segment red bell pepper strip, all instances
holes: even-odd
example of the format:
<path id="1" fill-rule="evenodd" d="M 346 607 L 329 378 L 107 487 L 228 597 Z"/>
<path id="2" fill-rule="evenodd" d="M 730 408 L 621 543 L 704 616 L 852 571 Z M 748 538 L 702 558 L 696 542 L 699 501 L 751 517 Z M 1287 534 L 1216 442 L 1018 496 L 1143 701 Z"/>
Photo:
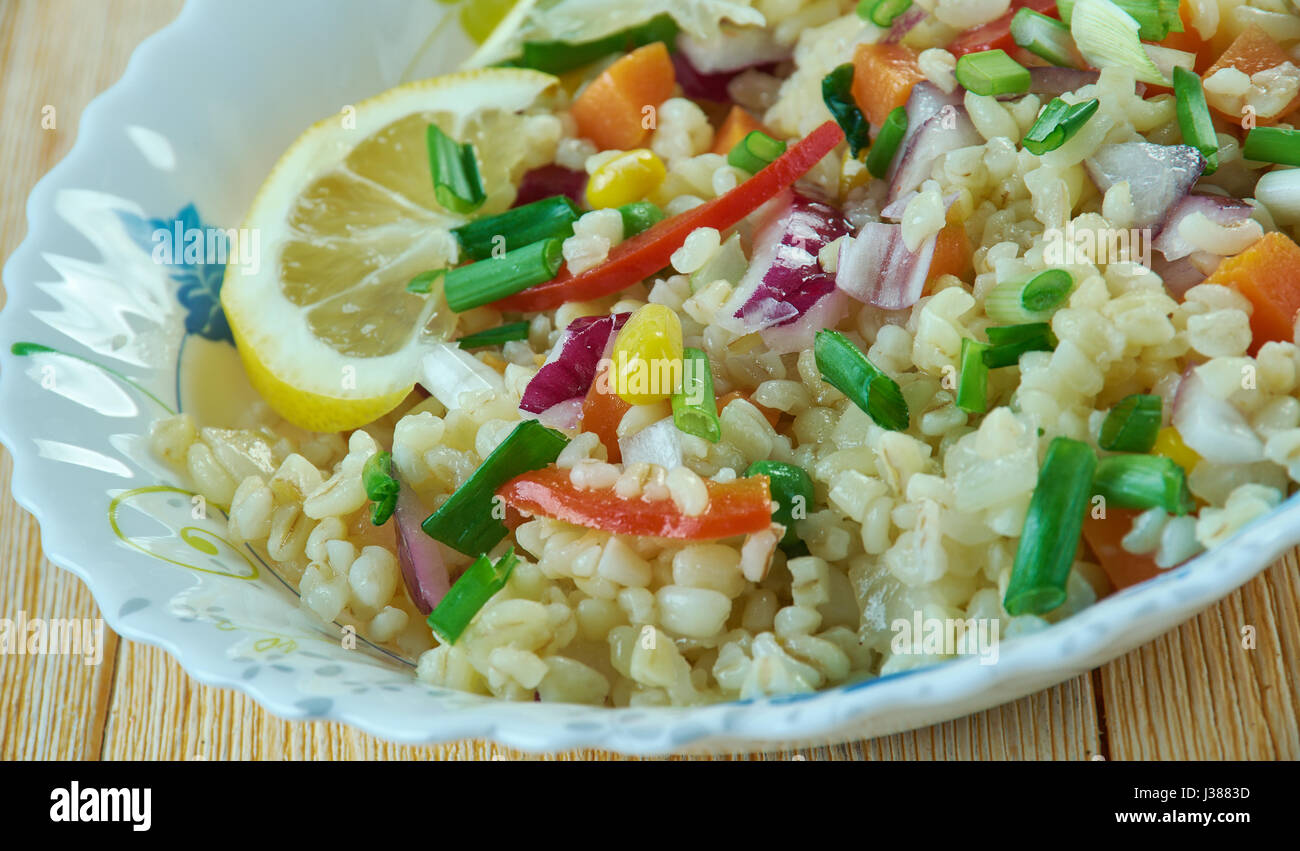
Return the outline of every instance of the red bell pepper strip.
<path id="1" fill-rule="evenodd" d="M 494 306 L 501 310 L 538 311 L 553 309 L 567 302 L 591 300 L 617 292 L 654 274 L 670 264 L 672 255 L 698 227 L 710 227 L 723 231 L 731 228 L 759 207 L 793 184 L 832 151 L 845 137 L 835 121 L 829 121 L 815 130 L 768 166 L 721 197 L 664 221 L 614 248 L 604 263 L 574 276 L 564 269 L 552 280 L 496 302 Z"/>
<path id="2" fill-rule="evenodd" d="M 511 507 L 525 514 L 540 515 L 616 534 L 695 540 L 713 540 L 768 530 L 772 524 L 770 485 L 767 476 L 752 476 L 725 483 L 705 481 L 710 496 L 708 507 L 701 515 L 691 516 L 682 513 L 671 499 L 650 500 L 640 496 L 629 498 L 619 497 L 612 488 L 597 490 L 580 490 L 572 484 L 568 471 L 553 466 L 524 474 L 505 484 L 497 493 Z"/>
<path id="3" fill-rule="evenodd" d="M 609 391 L 609 381 L 607 374 L 611 367 L 607 363 L 598 373 L 589 390 L 584 402 L 582 412 L 582 431 L 596 434 L 606 449 L 608 462 L 615 463 L 621 462 L 621 449 L 618 442 L 617 431 L 618 425 L 631 406 L 615 393 Z"/>
<path id="4" fill-rule="evenodd" d="M 1011 7 L 1005 15 L 960 35 L 945 48 L 957 58 L 966 54 L 998 49 L 1011 53 L 1016 47 L 1010 31 L 1010 24 L 1017 10 L 1024 7 L 1053 18 L 1060 18 L 1056 0 L 1012 0 Z"/>

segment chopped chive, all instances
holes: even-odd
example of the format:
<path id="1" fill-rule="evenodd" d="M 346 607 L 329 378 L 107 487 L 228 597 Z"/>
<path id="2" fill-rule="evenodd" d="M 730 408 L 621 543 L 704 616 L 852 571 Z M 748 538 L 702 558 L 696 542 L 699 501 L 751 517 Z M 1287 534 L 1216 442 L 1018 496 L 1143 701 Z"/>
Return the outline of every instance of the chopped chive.
<path id="1" fill-rule="evenodd" d="M 1196 73 L 1180 66 L 1175 66 L 1172 74 L 1178 119 L 1184 142 L 1200 151 L 1207 161 L 1203 174 L 1212 174 L 1218 169 L 1218 139 L 1204 93 L 1201 79 Z"/>
<path id="2" fill-rule="evenodd" d="M 451 230 L 466 257 L 481 260 L 550 238 L 565 239 L 573 234 L 573 225 L 582 214 L 568 197 L 556 196 L 518 207 L 497 215 L 477 220 Z"/>
<path id="3" fill-rule="evenodd" d="M 447 270 L 443 269 L 436 269 L 421 273 L 413 278 L 406 284 L 406 291 L 417 294 L 427 294 L 431 291 L 432 283 L 440 277 L 446 274 Z"/>
<path id="4" fill-rule="evenodd" d="M 1069 104 L 1057 97 L 1052 99 L 1040 114 L 1022 141 L 1023 148 L 1039 156 L 1057 149 L 1076 134 L 1099 109 L 1099 101 L 1095 97 L 1077 104 Z"/>
<path id="5" fill-rule="evenodd" d="M 744 252 L 741 237 L 738 233 L 733 233 L 722 245 L 719 250 L 713 253 L 698 270 L 690 275 L 690 286 L 692 293 L 697 292 L 715 281 L 724 280 L 734 285 L 738 283 L 748 269 L 749 261 Z"/>
<path id="6" fill-rule="evenodd" d="M 473 146 L 469 144 L 459 145 L 436 125 L 430 124 L 427 131 L 427 144 L 436 200 L 442 207 L 457 214 L 466 215 L 478 209 L 486 199 Z"/>
<path id="7" fill-rule="evenodd" d="M 1050 269 L 1042 272 L 1025 282 L 1007 282 L 996 286 L 985 299 L 985 308 L 987 315 L 999 322 L 1036 322 L 1050 317 L 1051 313 L 1061 306 L 1072 291 L 1074 284 L 1073 278 L 1066 270 Z"/>
<path id="8" fill-rule="evenodd" d="M 1015 13 L 1010 25 L 1011 34 L 1016 44 L 1054 65 L 1062 67 L 1077 67 L 1073 40 L 1068 25 L 1028 8 L 1021 8 Z"/>
<path id="9" fill-rule="evenodd" d="M 1085 514 L 1093 489 L 1093 475 L 1098 465 L 1096 455 L 1087 444 L 1058 436 L 1050 443 L 1025 519 L 1004 601 L 1004 607 L 1010 615 L 1045 614 L 1060 606 L 1066 600 L 1066 584 L 1080 541 Z"/>
<path id="10" fill-rule="evenodd" d="M 683 352 L 683 388 L 672 396 L 672 407 L 674 423 L 680 431 L 717 443 L 722 436 L 710 363 L 706 354 L 699 349 L 687 347 Z"/>
<path id="11" fill-rule="evenodd" d="M 823 379 L 843 393 L 881 427 L 889 430 L 900 431 L 907 429 L 910 421 L 907 405 L 898 384 L 869 361 L 865 355 L 840 332 L 823 328 L 816 333 L 814 349 L 816 363 Z"/>
<path id="12" fill-rule="evenodd" d="M 626 29 L 596 40 L 579 43 L 559 41 L 530 42 L 523 44 L 520 57 L 508 63 L 514 67 L 530 68 L 552 74 L 560 74 L 589 65 L 609 55 L 626 52 L 656 42 L 663 42 L 670 51 L 674 49 L 679 27 L 671 15 L 661 14 L 643 24 Z"/>
<path id="13" fill-rule="evenodd" d="M 362 482 L 368 498 L 372 501 L 371 514 L 371 523 L 376 526 L 383 526 L 391 516 L 395 508 L 400 486 L 397 480 L 392 474 L 391 452 L 376 452 L 367 460 L 362 469 Z"/>
<path id="14" fill-rule="evenodd" d="M 1181 19 L 1178 0 L 1113 0 L 1114 4 L 1139 23 L 1139 39 L 1157 42 L 1164 40 L 1170 33 L 1182 33 L 1184 29 Z M 1078 0 L 1058 0 L 1057 5 L 1062 22 L 1068 25 L 1072 22 L 1072 13 Z"/>
<path id="15" fill-rule="evenodd" d="M 955 71 L 956 79 L 962 86 L 976 95 L 993 96 L 1027 92 L 1031 84 L 1031 77 L 1028 69 L 1010 57 L 1003 49 L 993 49 L 964 55 L 957 60 Z"/>
<path id="16" fill-rule="evenodd" d="M 767 476 L 769 480 L 770 496 L 777 505 L 772 519 L 786 528 L 780 543 L 782 550 L 791 558 L 809 554 L 807 548 L 795 532 L 795 521 L 806 517 L 814 502 L 814 485 L 808 473 L 796 465 L 775 461 L 762 460 L 752 463 L 745 473 L 746 477 L 761 475 Z"/>
<path id="17" fill-rule="evenodd" d="M 912 0 L 861 0 L 857 7 L 857 13 L 860 18 L 881 27 L 889 27 L 899 15 L 908 10 L 912 5 Z"/>
<path id="18" fill-rule="evenodd" d="M 988 368 L 984 361 L 984 353 L 990 348 L 989 344 L 982 343 L 964 337 L 961 348 L 959 381 L 956 402 L 958 408 L 971 413 L 984 413 L 987 409 L 987 390 Z"/>
<path id="19" fill-rule="evenodd" d="M 496 491 L 508 481 L 524 473 L 543 468 L 554 462 L 569 441 L 563 434 L 545 427 L 535 420 L 527 420 L 520 423 L 486 459 L 462 486 L 435 512 L 423 521 L 422 529 L 429 536 L 473 558 L 489 551 L 506 536 L 507 532 L 496 497 Z"/>
<path id="20" fill-rule="evenodd" d="M 907 130 L 908 118 L 905 108 L 901 106 L 892 110 L 881 127 L 866 159 L 866 167 L 873 176 L 882 180 L 887 173 Z"/>
<path id="21" fill-rule="evenodd" d="M 494 563 L 487 555 L 480 556 L 461 576 L 452 586 L 428 617 L 426 622 L 442 643 L 453 644 L 457 641 L 474 617 L 491 598 L 505 587 L 514 568 L 519 561 L 512 546 L 503 557 Z"/>
<path id="22" fill-rule="evenodd" d="M 618 208 L 623 221 L 624 239 L 629 239 L 643 232 L 666 218 L 666 213 L 659 207 L 651 202 L 645 201 L 637 201 Z"/>
<path id="23" fill-rule="evenodd" d="M 463 312 L 506 297 L 554 278 L 563 262 L 561 239 L 551 238 L 513 250 L 500 257 L 486 259 L 452 269 L 445 274 L 444 290 L 448 305 L 455 312 Z"/>
<path id="24" fill-rule="evenodd" d="M 1162 421 L 1162 400 L 1160 396 L 1144 394 L 1132 394 L 1121 400 L 1108 414 L 1103 423 L 1097 444 L 1105 451 L 1147 453 L 1154 447 Z"/>
<path id="25" fill-rule="evenodd" d="M 844 132 L 850 147 L 850 155 L 856 158 L 870 143 L 870 125 L 864 116 L 855 99 L 852 92 L 855 71 L 853 63 L 846 63 L 837 67 L 823 78 L 822 87 L 822 94 L 826 107 Z"/>
<path id="26" fill-rule="evenodd" d="M 785 152 L 788 144 L 774 139 L 761 131 L 756 130 L 749 133 L 731 149 L 728 155 L 728 163 L 734 167 L 755 174 L 764 169 Z"/>
<path id="27" fill-rule="evenodd" d="M 1098 464 L 1093 481 L 1093 492 L 1105 499 L 1108 505 L 1119 508 L 1146 509 L 1157 507 L 1171 514 L 1187 515 L 1195 506 L 1187 486 L 1185 471 L 1175 461 L 1162 455 L 1127 454 L 1106 457 Z"/>
<path id="28" fill-rule="evenodd" d="M 465 336 L 456 341 L 461 349 L 472 349 L 499 345 L 511 341 L 525 340 L 529 337 L 530 323 L 526 321 L 521 321 L 504 325 Z"/>
<path id="29" fill-rule="evenodd" d="M 1247 132 L 1242 151 L 1244 159 L 1260 162 L 1265 162 L 1296 166 L 1300 166 L 1300 130 L 1271 127 L 1256 127 Z"/>
<path id="30" fill-rule="evenodd" d="M 992 345 L 983 355 L 986 366 L 991 369 L 1017 365 L 1022 354 L 1031 351 L 1050 351 L 1055 349 L 1057 341 L 1048 324 L 1043 322 L 1016 325 L 989 327 L 986 332 Z"/>

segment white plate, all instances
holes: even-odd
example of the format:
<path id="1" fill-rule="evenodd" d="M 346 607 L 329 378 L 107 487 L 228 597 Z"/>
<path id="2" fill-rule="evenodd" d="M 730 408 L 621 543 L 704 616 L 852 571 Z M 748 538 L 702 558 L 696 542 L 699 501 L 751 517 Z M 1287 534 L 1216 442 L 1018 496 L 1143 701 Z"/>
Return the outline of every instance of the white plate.
<path id="1" fill-rule="evenodd" d="M 87 108 L 74 150 L 35 189 L 28 203 L 29 235 L 3 270 L 9 300 L 0 320 L 0 436 L 14 457 L 13 493 L 39 519 L 46 556 L 86 581 L 112 628 L 127 638 L 163 647 L 202 682 L 240 689 L 279 716 L 340 720 L 387 739 L 418 743 L 480 737 L 535 751 L 587 746 L 644 754 L 689 750 L 741 750 L 873 736 L 950 719 L 1008 701 L 1078 675 L 1164 632 L 1244 583 L 1300 539 L 1300 502 L 1292 499 L 1218 550 L 1033 636 L 1002 642 L 999 664 L 985 667 L 972 658 L 805 696 L 682 709 L 608 709 L 496 701 L 433 688 L 414 681 L 410 663 L 374 648 L 343 649 L 337 633 L 303 614 L 289 585 L 253 553 L 226 544 L 221 519 L 193 520 L 189 494 L 148 454 L 143 434 L 163 409 L 204 403 L 177 380 L 183 364 L 239 370 L 212 309 L 220 268 L 159 266 L 150 259 L 150 232 L 179 218 L 236 228 L 258 184 L 285 147 L 310 123 L 402 81 L 406 74 L 430 75 L 464 55 L 465 42 L 456 30 L 421 62 L 412 63 L 447 7 L 413 0 L 276 0 L 192 0 L 178 20 L 137 49 L 122 80 Z M 14 343 L 36 343 L 58 350 L 12 353 Z"/>

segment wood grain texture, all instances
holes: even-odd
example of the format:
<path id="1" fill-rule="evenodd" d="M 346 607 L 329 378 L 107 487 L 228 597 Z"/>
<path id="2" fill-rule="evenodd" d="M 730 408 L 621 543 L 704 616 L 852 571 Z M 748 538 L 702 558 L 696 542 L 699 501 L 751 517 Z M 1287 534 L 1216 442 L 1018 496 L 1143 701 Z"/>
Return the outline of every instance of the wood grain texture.
<path id="1" fill-rule="evenodd" d="M 1296 758 L 1300 753 L 1295 711 L 1300 702 L 1300 566 L 1293 555 L 1214 608 L 1179 629 L 1093 673 L 995 709 L 925 729 L 868 741 L 800 751 L 737 756 L 744 759 L 951 759 L 1230 758 Z M 476 741 L 425 747 L 395 746 L 338 724 L 286 722 L 267 713 L 244 695 L 196 683 L 162 650 L 111 638 L 104 664 L 92 669 L 73 656 L 0 657 L 0 758 L 271 759 L 596 759 L 620 757 L 593 751 L 575 751 L 538 757 Z M 180 0 L 0 0 L 0 161 L 6 168 L 0 215 L 0 256 L 8 257 L 26 232 L 23 208 L 30 187 L 70 148 L 79 115 L 91 97 L 116 81 L 138 41 L 174 17 Z M 33 617 L 97 617 L 99 611 L 81 582 L 43 560 L 34 520 L 15 505 L 7 490 L 11 461 L 0 453 L 0 618 L 21 610 Z M 48 104 L 56 107 L 57 129 L 41 130 L 41 109 Z M 1255 626 L 1255 650 L 1241 648 L 1241 626 Z"/>

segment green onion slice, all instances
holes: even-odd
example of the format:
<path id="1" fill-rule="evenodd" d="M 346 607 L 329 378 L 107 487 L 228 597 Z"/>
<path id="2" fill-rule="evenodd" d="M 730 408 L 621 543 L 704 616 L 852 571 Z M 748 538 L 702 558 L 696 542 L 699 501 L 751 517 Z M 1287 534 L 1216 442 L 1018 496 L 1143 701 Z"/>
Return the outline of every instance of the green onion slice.
<path id="1" fill-rule="evenodd" d="M 1108 451 L 1142 453 L 1150 452 L 1154 445 L 1162 422 L 1162 400 L 1160 396 L 1145 394 L 1132 394 L 1121 400 L 1108 414 L 1103 422 L 1098 442 L 1101 448 Z"/>
<path id="2" fill-rule="evenodd" d="M 1098 465 L 1096 455 L 1087 444 L 1058 436 L 1050 444 L 1029 505 L 1004 600 L 1004 607 L 1010 615 L 1045 614 L 1060 606 L 1066 600 L 1066 583 L 1081 539 L 1082 527 L 1093 488 L 1094 473 Z"/>
<path id="3" fill-rule="evenodd" d="M 562 240 L 553 238 L 531 244 L 507 253 L 500 257 L 486 259 L 452 269 L 445 274 L 444 290 L 448 305 L 454 311 L 459 313 L 493 302 L 554 278 L 563 262 Z"/>
<path id="4" fill-rule="evenodd" d="M 471 557 L 476 557 L 489 551 L 506 536 L 507 532 L 496 501 L 496 491 L 516 476 L 545 467 L 554 462 L 569 441 L 564 435 L 542 425 L 535 420 L 527 420 L 520 423 L 486 459 L 464 484 L 435 512 L 423 521 L 422 528 L 429 536 Z"/>
<path id="5" fill-rule="evenodd" d="M 716 443 L 721 439 L 721 429 L 710 363 L 706 354 L 699 349 L 687 347 L 683 352 L 683 385 L 680 391 L 675 393 L 671 399 L 674 422 L 679 431 Z"/>
<path id="6" fill-rule="evenodd" d="M 427 618 L 427 623 L 442 643 L 453 644 L 457 641 L 474 617 L 493 596 L 505 587 L 518 560 L 513 547 L 494 564 L 487 555 L 480 556 L 453 585 Z"/>
<path id="7" fill-rule="evenodd" d="M 1027 92 L 1031 84 L 1030 72 L 1000 48 L 962 55 L 956 63 L 955 74 L 957 81 L 966 89 L 977 95 L 992 96 Z"/>
<path id="8" fill-rule="evenodd" d="M 761 131 L 752 131 L 732 148 L 728 155 L 728 164 L 755 175 L 785 152 L 788 144 L 774 139 Z"/>
<path id="9" fill-rule="evenodd" d="M 431 291 L 433 282 L 446 274 L 447 270 L 443 269 L 437 269 L 428 271 L 418 274 L 408 282 L 406 286 L 406 291 L 417 294 L 427 294 Z"/>
<path id="10" fill-rule="evenodd" d="M 891 111 L 879 131 L 866 159 L 866 167 L 871 174 L 878 179 L 884 179 L 907 131 L 908 119 L 905 107 L 899 106 Z"/>
<path id="11" fill-rule="evenodd" d="M 1059 269 L 1048 269 L 1025 282 L 1007 282 L 996 286 L 987 296 L 985 302 L 986 313 L 996 321 L 1016 323 L 1041 321 L 1046 319 L 1066 301 L 1074 286 L 1074 281 L 1069 272 Z"/>
<path id="12" fill-rule="evenodd" d="M 526 340 L 529 336 L 530 324 L 527 320 L 503 325 L 465 336 L 455 342 L 463 349 L 470 349 L 497 346 L 510 341 Z"/>
<path id="13" fill-rule="evenodd" d="M 1203 174 L 1212 174 L 1217 170 L 1219 145 L 1211 114 L 1204 93 L 1201 79 L 1196 73 L 1176 65 L 1173 70 L 1173 80 L 1179 125 L 1185 142 L 1199 151 L 1208 160 Z"/>
<path id="14" fill-rule="evenodd" d="M 889 27 L 899 15 L 908 10 L 912 5 L 912 0 L 861 0 L 857 6 L 857 13 L 859 17 L 881 27 Z"/>
<path id="15" fill-rule="evenodd" d="M 573 234 L 573 225 L 582 214 L 568 197 L 556 196 L 518 207 L 497 215 L 477 220 L 451 230 L 464 254 L 470 259 L 481 260 L 551 238 L 565 239 Z"/>
<path id="16" fill-rule="evenodd" d="M 589 42 L 575 43 L 560 41 L 528 42 L 522 46 L 520 57 L 506 64 L 516 67 L 530 68 L 552 74 L 560 74 L 586 66 L 614 53 L 624 53 L 655 42 L 662 42 L 672 51 L 675 47 L 679 26 L 670 14 L 661 14 L 644 23 Z"/>
<path id="17" fill-rule="evenodd" d="M 629 239 L 647 230 L 666 218 L 666 213 L 654 203 L 646 201 L 638 201 L 617 208 L 623 220 L 624 239 Z"/>
<path id="18" fill-rule="evenodd" d="M 961 348 L 959 381 L 956 400 L 957 407 L 970 413 L 984 413 L 987 409 L 987 393 L 988 367 L 984 361 L 984 354 L 991 346 L 964 337 Z"/>
<path id="19" fill-rule="evenodd" d="M 1039 156 L 1057 149 L 1076 134 L 1091 118 L 1098 111 L 1099 100 L 1094 97 L 1077 104 L 1069 104 L 1057 96 L 1052 99 L 1040 114 L 1022 141 L 1023 148 Z"/>
<path id="20" fill-rule="evenodd" d="M 753 463 L 746 471 L 745 476 L 765 475 L 769 478 L 771 499 L 777 503 L 773 516 L 774 521 L 781 524 L 786 529 L 779 545 L 787 556 L 793 558 L 808 554 L 808 550 L 795 531 L 796 520 L 804 518 L 812 508 L 814 497 L 814 486 L 811 478 L 805 470 L 795 465 L 777 461 L 761 460 Z M 796 519 L 796 509 L 800 515 Z"/>
<path id="21" fill-rule="evenodd" d="M 826 106 L 844 132 L 850 147 L 850 155 L 856 158 L 870 143 L 870 125 L 864 116 L 853 95 L 854 67 L 853 63 L 846 63 L 837 67 L 824 77 L 822 84 L 822 95 Z"/>
<path id="22" fill-rule="evenodd" d="M 1094 493 L 1103 497 L 1109 506 L 1143 510 L 1158 507 L 1171 514 L 1185 515 L 1196 507 L 1188 489 L 1184 469 L 1170 459 L 1162 455 L 1128 454 L 1111 456 L 1101 460 L 1096 469 L 1093 484 Z"/>
<path id="23" fill-rule="evenodd" d="M 365 463 L 362 470 L 362 482 L 368 498 L 372 501 L 371 521 L 374 526 L 383 526 L 391 516 L 395 508 L 400 486 L 397 480 L 392 474 L 392 464 L 391 453 L 385 451 L 375 453 Z"/>
<path id="24" fill-rule="evenodd" d="M 1010 26 L 1011 35 L 1016 44 L 1056 66 L 1076 68 L 1078 63 L 1075 57 L 1074 41 L 1066 24 L 1028 8 L 1020 8 L 1013 17 Z"/>
<path id="25" fill-rule="evenodd" d="M 1139 23 L 1139 36 L 1142 40 L 1159 42 L 1165 39 L 1170 33 L 1182 33 L 1184 28 L 1179 11 L 1179 0 L 1114 0 L 1115 5 Z M 1073 10 L 1078 0 L 1058 0 L 1057 6 L 1062 20 L 1068 26 L 1072 21 Z"/>
<path id="26" fill-rule="evenodd" d="M 1117 66 L 1129 68 L 1138 80 L 1155 85 L 1168 85 L 1168 81 L 1145 50 L 1140 39 L 1141 24 L 1130 14 L 1110 0 L 1079 0 L 1074 5 L 1070 20 L 1071 32 L 1082 56 L 1092 66 L 1098 68 Z"/>
<path id="27" fill-rule="evenodd" d="M 986 366 L 991 369 L 1017 365 L 1022 354 L 1031 351 L 1053 351 L 1057 344 L 1057 340 L 1046 321 L 1008 326 L 997 326 L 989 327 L 986 332 L 992 345 L 983 355 Z"/>
<path id="28" fill-rule="evenodd" d="M 459 145 L 436 125 L 430 123 L 427 133 L 427 144 L 436 200 L 442 207 L 457 214 L 466 215 L 478 209 L 486 199 L 473 146 L 469 144 Z"/>
<path id="29" fill-rule="evenodd" d="M 814 349 L 816 363 L 823 379 L 844 394 L 882 428 L 897 431 L 907 430 L 910 422 L 907 404 L 897 383 L 869 361 L 867 357 L 840 332 L 823 328 L 816 333 Z"/>
<path id="30" fill-rule="evenodd" d="M 1295 166 L 1300 166 L 1300 130 L 1271 127 L 1255 127 L 1247 133 L 1242 152 L 1245 159 L 1260 162 L 1267 162 Z"/>

